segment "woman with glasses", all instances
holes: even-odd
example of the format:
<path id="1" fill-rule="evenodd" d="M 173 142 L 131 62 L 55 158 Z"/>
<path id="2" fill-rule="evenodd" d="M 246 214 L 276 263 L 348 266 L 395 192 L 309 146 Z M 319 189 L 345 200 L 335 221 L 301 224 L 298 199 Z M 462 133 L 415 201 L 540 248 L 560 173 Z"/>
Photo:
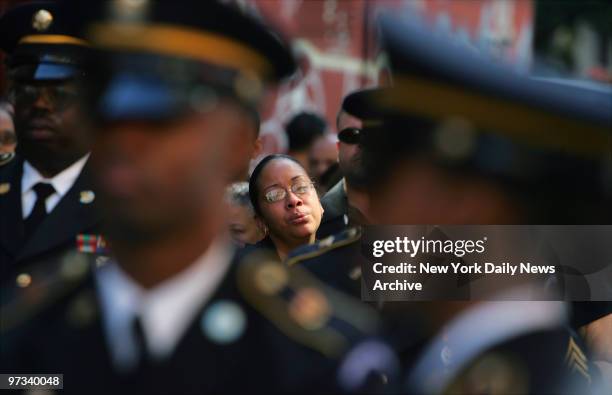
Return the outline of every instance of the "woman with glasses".
<path id="1" fill-rule="evenodd" d="M 12 107 L 8 102 L 0 101 L 0 166 L 1 166 L 9 162 L 14 158 L 17 141 L 13 120 L 13 115 Z"/>
<path id="2" fill-rule="evenodd" d="M 280 259 L 284 260 L 290 251 L 302 245 L 314 242 L 316 233 L 321 221 L 323 210 L 313 184 L 307 173 L 297 160 L 287 155 L 271 155 L 266 157 L 255 167 L 249 182 L 249 195 L 259 223 L 266 232 L 267 236 L 254 246 L 261 248 L 267 248 L 275 251 Z"/>

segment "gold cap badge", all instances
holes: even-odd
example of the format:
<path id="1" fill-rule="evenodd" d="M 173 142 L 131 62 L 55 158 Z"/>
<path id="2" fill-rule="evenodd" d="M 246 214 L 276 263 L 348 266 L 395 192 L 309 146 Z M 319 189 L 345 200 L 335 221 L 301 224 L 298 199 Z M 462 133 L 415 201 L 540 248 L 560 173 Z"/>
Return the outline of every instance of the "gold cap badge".
<path id="1" fill-rule="evenodd" d="M 0 195 L 2 195 L 7 193 L 10 191 L 10 187 L 11 187 L 10 183 L 0 183 Z"/>
<path id="2" fill-rule="evenodd" d="M 51 25 L 53 21 L 53 15 L 49 11 L 44 9 L 39 9 L 34 15 L 32 19 L 32 26 L 35 30 L 39 32 L 43 32 L 47 30 Z"/>
<path id="3" fill-rule="evenodd" d="M 95 195 L 93 191 L 89 190 L 85 190 L 80 192 L 80 202 L 83 204 L 88 204 L 94 201 L 95 197 Z"/>

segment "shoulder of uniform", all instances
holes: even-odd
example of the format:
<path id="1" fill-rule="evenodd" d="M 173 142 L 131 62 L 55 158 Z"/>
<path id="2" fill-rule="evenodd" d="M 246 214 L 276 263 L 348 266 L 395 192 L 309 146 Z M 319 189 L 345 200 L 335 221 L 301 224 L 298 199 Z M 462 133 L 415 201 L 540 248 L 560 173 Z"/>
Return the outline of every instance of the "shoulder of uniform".
<path id="1" fill-rule="evenodd" d="M 2 319 L 0 323 L 0 333 L 4 333 L 20 327 L 53 306 L 64 297 L 68 295 L 85 282 L 93 266 L 92 255 L 71 251 L 59 259 L 51 261 L 42 261 L 28 266 L 7 278 L 0 291 L 2 293 L 0 309 L 2 314 Z"/>
<path id="2" fill-rule="evenodd" d="M 5 183 L 10 180 L 18 169 L 18 164 L 20 161 L 16 159 L 16 155 L 11 155 L 6 157 L 0 156 L 0 183 Z"/>
<path id="3" fill-rule="evenodd" d="M 13 161 L 15 158 L 15 153 L 3 153 L 5 154 L 0 154 L 0 168 L 4 167 L 5 166 L 9 163 Z"/>
<path id="4" fill-rule="evenodd" d="M 343 184 L 344 180 L 340 180 L 325 193 L 321 199 L 322 202 L 334 201 L 338 199 L 342 199 L 344 193 Z"/>
<path id="5" fill-rule="evenodd" d="M 342 180 L 340 182 L 330 189 L 321 199 L 321 204 L 324 209 L 323 221 L 328 220 L 339 217 L 347 213 L 348 205 L 342 184 Z"/>
<path id="6" fill-rule="evenodd" d="M 589 360 L 587 354 L 582 346 L 582 340 L 572 331 L 567 330 L 567 344 L 565 352 L 563 356 L 564 360 L 563 361 L 566 367 L 570 373 L 576 375 L 576 377 L 590 384 L 592 380 Z"/>
<path id="7" fill-rule="evenodd" d="M 329 251 L 357 242 L 361 239 L 361 231 L 359 227 L 354 227 L 345 230 L 339 233 L 325 238 L 318 241 L 313 244 L 302 246 L 292 251 L 287 258 L 286 263 L 288 266 L 292 266 L 298 263 L 321 255 Z"/>
<path id="8" fill-rule="evenodd" d="M 247 303 L 293 341 L 300 343 L 331 358 L 338 357 L 358 341 L 377 332 L 379 323 L 375 312 L 367 306 L 352 298 L 324 285 L 305 270 L 299 267 L 288 267 L 270 254 L 260 251 L 252 254 L 239 263 L 238 274 L 238 287 Z"/>

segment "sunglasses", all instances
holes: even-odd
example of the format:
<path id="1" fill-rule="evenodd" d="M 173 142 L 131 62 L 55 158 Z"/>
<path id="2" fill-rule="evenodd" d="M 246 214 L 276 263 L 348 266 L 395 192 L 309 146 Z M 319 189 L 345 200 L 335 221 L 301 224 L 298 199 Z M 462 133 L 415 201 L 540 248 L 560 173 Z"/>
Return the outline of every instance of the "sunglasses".
<path id="1" fill-rule="evenodd" d="M 41 85 L 19 84 L 15 84 L 11 89 L 10 95 L 16 106 L 28 106 L 33 104 L 40 97 L 44 95 L 53 105 L 56 111 L 61 111 L 74 104 L 77 100 L 78 95 L 75 88 L 67 85 Z"/>
<path id="2" fill-rule="evenodd" d="M 353 127 L 348 127 L 341 130 L 338 134 L 338 139 L 342 142 L 348 144 L 355 144 L 359 143 L 361 134 L 361 129 Z"/>

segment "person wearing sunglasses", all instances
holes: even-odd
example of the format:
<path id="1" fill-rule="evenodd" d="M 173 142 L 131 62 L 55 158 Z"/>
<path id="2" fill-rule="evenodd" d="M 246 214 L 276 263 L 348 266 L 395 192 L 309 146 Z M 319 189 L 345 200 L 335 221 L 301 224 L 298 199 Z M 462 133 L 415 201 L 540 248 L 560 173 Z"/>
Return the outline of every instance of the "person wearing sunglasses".
<path id="1" fill-rule="evenodd" d="M 249 182 L 249 192 L 252 204 L 262 228 L 266 230 L 267 236 L 254 247 L 263 248 L 274 250 L 280 259 L 284 260 L 290 251 L 302 245 L 313 243 L 322 218 L 323 210 L 312 181 L 305 170 L 297 160 L 287 155 L 276 154 L 267 156 L 255 167 Z"/>
<path id="2" fill-rule="evenodd" d="M 343 178 L 331 188 L 320 200 L 325 210 L 321 225 L 316 237 L 320 239 L 342 232 L 351 224 L 366 224 L 367 202 L 366 196 L 356 184 L 348 182 L 347 178 L 356 179 L 360 177 L 349 177 L 354 174 L 358 175 L 360 167 L 360 152 L 359 143 L 361 136 L 361 129 L 363 125 L 363 120 L 352 115 L 345 108 L 346 97 L 336 118 L 336 125 L 338 132 L 338 162 Z"/>
<path id="3" fill-rule="evenodd" d="M 84 244 L 78 242 L 85 237 L 92 240 L 99 240 L 100 219 L 96 209 L 97 204 L 95 190 L 88 176 L 87 163 L 91 146 L 88 122 L 81 108 L 77 85 L 86 72 L 85 57 L 90 47 L 85 40 L 73 34 L 71 25 L 55 2 L 38 2 L 16 6 L 0 18 L 0 48 L 7 54 L 8 98 L 14 108 L 14 125 L 18 142 L 15 159 L 0 168 L 0 279 L 10 278 L 13 282 L 21 274 L 29 275 L 32 265 L 44 259 L 49 264 L 60 261 L 68 253 L 83 252 Z M 89 252 L 99 252 L 97 246 Z M 10 136 L 9 143 L 15 145 Z"/>

